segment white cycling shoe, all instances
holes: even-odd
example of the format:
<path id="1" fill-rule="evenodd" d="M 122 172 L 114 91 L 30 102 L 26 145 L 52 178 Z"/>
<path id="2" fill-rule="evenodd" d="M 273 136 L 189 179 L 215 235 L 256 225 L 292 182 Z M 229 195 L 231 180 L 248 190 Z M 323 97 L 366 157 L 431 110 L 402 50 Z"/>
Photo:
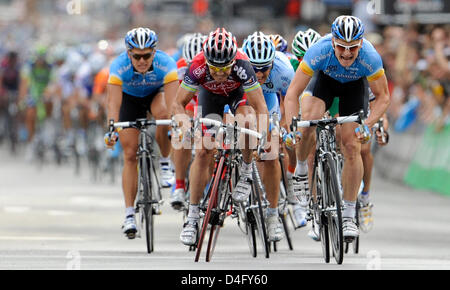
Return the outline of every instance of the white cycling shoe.
<path id="1" fill-rule="evenodd" d="M 302 207 L 298 202 L 297 204 L 293 206 L 293 213 L 296 224 L 296 227 L 299 228 L 303 227 L 307 225 L 307 221 L 306 218 L 307 212 L 306 208 Z"/>
<path id="2" fill-rule="evenodd" d="M 195 244 L 197 240 L 198 226 L 198 220 L 189 220 L 184 224 L 183 229 L 180 235 L 180 240 L 184 245 L 189 246 L 195 245 Z"/>
<path id="3" fill-rule="evenodd" d="M 268 235 L 268 240 L 272 242 L 273 241 L 279 241 L 283 239 L 284 237 L 284 231 L 283 226 L 279 218 L 279 216 L 275 215 L 271 215 L 273 216 L 266 217 L 266 224 Z"/>
<path id="4" fill-rule="evenodd" d="M 173 209 L 178 210 L 180 210 L 184 208 L 185 206 L 185 195 L 186 197 L 185 190 L 182 188 L 178 188 L 180 189 L 175 189 L 171 194 L 171 199 L 170 203 Z"/>
<path id="5" fill-rule="evenodd" d="M 122 231 L 128 238 L 129 239 L 133 239 L 136 237 L 137 229 L 135 217 L 134 215 L 130 215 L 128 216 L 127 216 L 122 227 Z"/>
<path id="6" fill-rule="evenodd" d="M 343 234 L 344 240 L 348 240 L 351 241 L 358 237 L 359 235 L 359 231 L 358 227 L 354 218 L 343 218 Z"/>

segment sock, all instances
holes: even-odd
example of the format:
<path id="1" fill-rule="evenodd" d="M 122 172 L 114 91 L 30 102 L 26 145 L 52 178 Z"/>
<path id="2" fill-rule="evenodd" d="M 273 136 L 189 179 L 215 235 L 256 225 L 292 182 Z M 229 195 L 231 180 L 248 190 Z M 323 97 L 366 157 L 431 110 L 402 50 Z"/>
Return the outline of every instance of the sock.
<path id="1" fill-rule="evenodd" d="M 345 209 L 344 210 L 342 214 L 342 217 L 345 218 L 355 218 L 356 208 L 356 201 L 348 201 L 344 200 Z"/>
<path id="2" fill-rule="evenodd" d="M 296 175 L 303 175 L 303 176 L 308 174 L 308 165 L 307 160 L 303 161 L 298 160 L 297 162 Z"/>
<path id="3" fill-rule="evenodd" d="M 134 216 L 135 215 L 135 211 L 134 207 L 127 207 L 126 210 L 126 217 L 130 216 Z"/>
<path id="4" fill-rule="evenodd" d="M 295 173 L 296 167 L 291 167 L 293 166 L 289 165 L 288 164 L 287 173 L 291 173 L 291 176 Z"/>
<path id="5" fill-rule="evenodd" d="M 198 221 L 200 217 L 199 212 L 200 214 L 199 204 L 190 204 L 189 207 L 189 213 L 187 219 L 187 221 L 193 221 L 198 222 Z"/>
<path id="6" fill-rule="evenodd" d="M 270 208 L 270 207 L 266 209 L 266 217 L 274 216 L 278 216 L 278 207 L 274 208 Z"/>
<path id="7" fill-rule="evenodd" d="M 184 179 L 180 180 L 179 181 L 177 178 L 176 183 L 175 189 L 181 189 L 179 188 L 185 189 L 185 181 Z"/>

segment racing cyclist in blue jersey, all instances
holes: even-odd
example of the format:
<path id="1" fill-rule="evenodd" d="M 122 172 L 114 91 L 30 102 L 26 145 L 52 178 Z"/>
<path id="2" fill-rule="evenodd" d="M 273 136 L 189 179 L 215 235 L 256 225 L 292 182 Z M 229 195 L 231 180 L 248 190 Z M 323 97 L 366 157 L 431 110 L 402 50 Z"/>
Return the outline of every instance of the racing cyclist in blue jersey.
<path id="1" fill-rule="evenodd" d="M 281 52 L 276 50 L 275 45 L 268 36 L 261 32 L 256 32 L 246 38 L 242 47 L 243 52 L 248 56 L 260 84 L 261 84 L 264 96 L 270 115 L 276 113 L 279 119 L 281 118 L 280 106 L 278 97 L 284 98 L 290 83 L 294 77 L 295 73 L 287 57 Z M 263 178 L 270 204 L 269 212 L 277 207 L 279 194 L 279 181 L 281 177 L 281 169 L 277 158 L 270 160 L 265 160 L 264 165 Z M 288 171 L 287 176 L 288 181 L 287 196 L 288 202 L 293 205 L 296 224 L 302 226 L 306 226 L 306 210 L 302 209 L 298 200 L 294 195 L 292 186 L 293 182 L 292 175 Z"/>
<path id="2" fill-rule="evenodd" d="M 355 219 L 355 209 L 358 190 L 363 174 L 363 168 L 361 156 L 361 143 L 367 142 L 367 136 L 370 136 L 370 130 L 387 109 L 390 103 L 390 98 L 386 79 L 381 58 L 370 42 L 363 38 L 364 27 L 361 21 L 356 17 L 343 15 L 336 18 L 332 25 L 331 34 L 324 37 L 311 47 L 306 53 L 287 92 L 285 103 L 286 120 L 290 121 L 299 111 L 299 102 L 298 98 L 301 94 L 302 120 L 320 119 L 332 103 L 335 96 L 339 97 L 339 112 L 341 116 L 347 116 L 358 112 L 363 108 L 367 114 L 369 86 L 376 98 L 371 107 L 371 113 L 365 121 L 365 125 L 360 130 L 357 123 L 347 123 L 342 125 L 341 132 L 342 145 L 341 149 L 345 160 L 342 175 L 343 197 L 345 208 L 343 212 L 343 231 L 344 239 L 349 240 L 359 236 L 359 231 Z M 302 134 L 297 153 L 297 165 L 304 188 L 301 194 L 309 194 L 309 188 L 307 158 L 315 139 L 314 128 L 304 128 L 300 130 Z"/>
<path id="3" fill-rule="evenodd" d="M 134 121 L 138 118 L 146 118 L 149 110 L 155 119 L 166 119 L 170 118 L 168 107 L 165 99 L 174 99 L 178 86 L 178 80 L 176 63 L 171 57 L 156 48 L 158 38 L 154 31 L 147 28 L 137 28 L 128 32 L 125 38 L 127 50 L 118 56 L 111 64 L 107 90 L 107 114 L 108 120 L 121 121 Z M 122 228 L 125 235 L 130 239 L 134 238 L 137 231 L 135 216 L 134 202 L 137 194 L 137 182 L 138 178 L 136 153 L 138 148 L 138 139 L 139 131 L 133 128 L 121 130 L 118 134 L 124 153 L 124 165 L 122 179 L 126 211 L 126 218 Z M 158 126 L 156 133 L 156 139 L 161 152 L 160 163 L 162 182 L 165 187 L 170 186 L 170 180 L 174 178 L 171 170 L 169 157 L 171 146 L 167 126 Z M 117 132 L 112 135 L 108 134 L 105 140 L 107 146 L 112 147 L 117 139 Z"/>

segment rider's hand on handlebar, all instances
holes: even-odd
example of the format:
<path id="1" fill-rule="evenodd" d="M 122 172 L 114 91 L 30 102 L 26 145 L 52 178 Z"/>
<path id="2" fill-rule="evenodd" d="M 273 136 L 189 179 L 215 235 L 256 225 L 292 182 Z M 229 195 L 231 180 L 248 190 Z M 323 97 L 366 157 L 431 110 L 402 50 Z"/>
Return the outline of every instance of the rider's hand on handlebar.
<path id="1" fill-rule="evenodd" d="M 111 133 L 109 132 L 107 132 L 104 137 L 105 144 L 108 149 L 113 149 L 113 148 L 117 141 L 119 137 L 118 133 L 115 131 Z"/>
<path id="2" fill-rule="evenodd" d="M 355 129 L 355 133 L 358 140 L 360 142 L 363 144 L 369 142 L 371 135 L 371 133 L 367 125 L 364 124 L 359 126 Z"/>

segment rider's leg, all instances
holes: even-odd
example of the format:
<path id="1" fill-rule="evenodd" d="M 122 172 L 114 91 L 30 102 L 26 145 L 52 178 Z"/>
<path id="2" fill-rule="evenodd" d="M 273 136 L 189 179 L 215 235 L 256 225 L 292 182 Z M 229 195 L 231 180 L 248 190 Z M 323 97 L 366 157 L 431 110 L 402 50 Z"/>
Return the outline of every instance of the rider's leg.
<path id="1" fill-rule="evenodd" d="M 366 143 L 368 144 L 363 144 L 361 147 L 361 154 L 363 165 L 363 179 L 364 185 L 361 196 L 362 200 L 364 204 L 368 204 L 369 202 L 369 193 L 371 182 L 371 178 L 373 166 L 373 156 L 371 152 L 371 143 Z"/>
<path id="2" fill-rule="evenodd" d="M 164 97 L 164 93 L 160 92 L 154 96 L 151 105 L 151 113 L 155 119 L 169 119 L 169 115 Z M 171 146 L 170 141 L 168 136 L 169 126 L 157 126 L 156 131 L 156 139 L 160 149 L 162 157 L 168 158 L 171 150 Z"/>
<path id="3" fill-rule="evenodd" d="M 136 197 L 137 191 L 137 182 L 138 178 L 137 167 L 138 160 L 137 162 L 136 154 L 138 147 L 138 141 L 139 131 L 135 129 L 130 128 L 119 131 L 119 138 L 122 148 L 123 148 L 124 164 L 122 175 L 122 186 L 124 195 L 125 203 L 125 207 L 128 208 L 134 207 L 134 202 Z"/>

